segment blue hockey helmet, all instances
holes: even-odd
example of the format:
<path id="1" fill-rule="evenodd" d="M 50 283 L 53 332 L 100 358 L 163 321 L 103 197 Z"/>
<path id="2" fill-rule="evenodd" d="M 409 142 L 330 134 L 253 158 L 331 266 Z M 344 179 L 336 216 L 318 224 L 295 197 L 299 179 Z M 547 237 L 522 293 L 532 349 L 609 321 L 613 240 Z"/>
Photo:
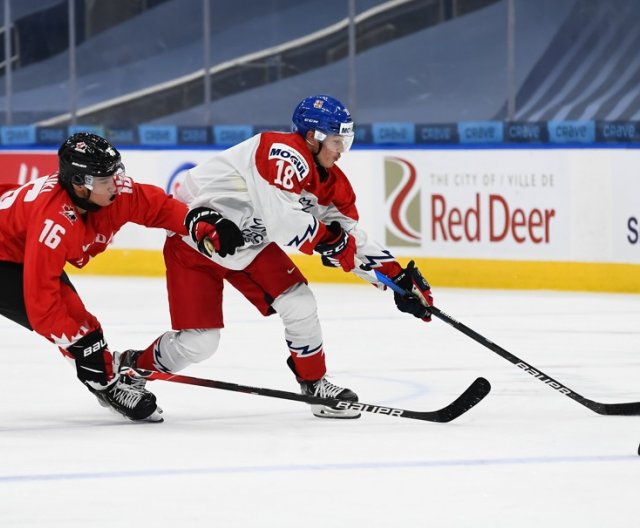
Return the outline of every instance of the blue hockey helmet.
<path id="1" fill-rule="evenodd" d="M 327 95 L 315 95 L 304 99 L 297 105 L 292 117 L 293 131 L 306 138 L 306 134 L 310 130 L 314 131 L 314 138 L 324 143 L 326 147 L 339 152 L 347 152 L 351 146 L 354 136 L 353 122 L 350 112 L 339 100 Z"/>

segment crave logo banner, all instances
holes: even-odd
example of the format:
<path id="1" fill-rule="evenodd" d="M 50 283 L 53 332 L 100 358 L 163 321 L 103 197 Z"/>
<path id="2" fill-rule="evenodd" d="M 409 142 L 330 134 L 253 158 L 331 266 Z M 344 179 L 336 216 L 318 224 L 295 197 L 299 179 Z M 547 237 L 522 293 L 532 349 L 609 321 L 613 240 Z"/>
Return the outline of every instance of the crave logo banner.
<path id="1" fill-rule="evenodd" d="M 569 179 L 565 159 L 556 152 L 546 152 L 544 156 L 534 156 L 528 151 L 472 151 L 447 150 L 422 152 L 403 151 L 397 156 L 388 155 L 383 157 L 385 210 L 384 241 L 387 246 L 435 257 L 448 257 L 563 260 L 569 257 L 571 248 L 568 240 L 569 220 Z"/>

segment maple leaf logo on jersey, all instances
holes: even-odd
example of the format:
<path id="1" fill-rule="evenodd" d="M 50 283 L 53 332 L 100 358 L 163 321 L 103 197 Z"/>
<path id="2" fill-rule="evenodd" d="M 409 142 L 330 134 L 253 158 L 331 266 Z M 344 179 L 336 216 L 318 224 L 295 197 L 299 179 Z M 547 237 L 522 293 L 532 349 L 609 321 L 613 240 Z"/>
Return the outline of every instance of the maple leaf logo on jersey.
<path id="1" fill-rule="evenodd" d="M 60 213 L 61 214 L 67 218 L 71 223 L 74 223 L 77 219 L 76 209 L 68 204 L 64 204 Z"/>

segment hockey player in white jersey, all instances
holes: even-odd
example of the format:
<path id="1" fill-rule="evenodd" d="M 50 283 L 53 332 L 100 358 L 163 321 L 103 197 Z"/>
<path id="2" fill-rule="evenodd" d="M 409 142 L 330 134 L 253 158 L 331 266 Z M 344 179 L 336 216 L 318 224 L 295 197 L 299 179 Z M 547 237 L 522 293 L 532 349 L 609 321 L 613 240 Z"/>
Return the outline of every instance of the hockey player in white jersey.
<path id="1" fill-rule="evenodd" d="M 217 350 L 223 325 L 222 296 L 224 278 L 240 292 L 264 315 L 278 314 L 282 320 L 289 354 L 287 362 L 305 394 L 357 401 L 357 396 L 352 390 L 330 383 L 326 377 L 325 353 L 316 302 L 304 276 L 280 246 L 292 248 L 306 254 L 319 253 L 324 264 L 351 272 L 358 261 L 391 277 L 406 290 L 420 292 L 424 300 L 394 295 L 398 308 L 426 321 L 430 319 L 428 307 L 432 302 L 429 286 L 412 262 L 404 269 L 388 251 L 373 241 L 359 227 L 354 193 L 347 177 L 335 163 L 350 149 L 354 137 L 353 122 L 349 111 L 336 99 L 323 95 L 307 97 L 298 104 L 293 114 L 293 133 L 263 132 L 219 154 L 191 170 L 175 196 L 190 208 L 186 222 L 190 237 L 168 236 L 164 248 L 170 309 L 173 331 L 164 333 L 144 351 L 129 351 L 129 361 L 141 368 L 175 373 L 188 365 L 208 358 Z M 360 412 L 315 405 L 311 408 L 314 416 L 330 418 L 358 418 Z"/>

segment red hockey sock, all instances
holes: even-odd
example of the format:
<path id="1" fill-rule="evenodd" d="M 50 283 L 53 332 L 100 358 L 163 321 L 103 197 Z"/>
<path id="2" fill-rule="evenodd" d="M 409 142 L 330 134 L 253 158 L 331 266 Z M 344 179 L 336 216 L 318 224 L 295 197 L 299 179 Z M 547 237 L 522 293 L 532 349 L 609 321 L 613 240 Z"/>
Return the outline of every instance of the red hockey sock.
<path id="1" fill-rule="evenodd" d="M 143 352 L 137 359 L 136 364 L 138 368 L 150 370 L 156 370 L 154 363 L 154 351 L 155 347 L 159 344 L 160 337 L 152 342 Z"/>
<path id="2" fill-rule="evenodd" d="M 321 350 L 317 353 L 306 357 L 295 354 L 292 354 L 291 357 L 295 366 L 296 375 L 302 380 L 309 381 L 314 381 L 318 380 L 324 376 L 326 372 L 325 354 L 323 350 Z"/>

